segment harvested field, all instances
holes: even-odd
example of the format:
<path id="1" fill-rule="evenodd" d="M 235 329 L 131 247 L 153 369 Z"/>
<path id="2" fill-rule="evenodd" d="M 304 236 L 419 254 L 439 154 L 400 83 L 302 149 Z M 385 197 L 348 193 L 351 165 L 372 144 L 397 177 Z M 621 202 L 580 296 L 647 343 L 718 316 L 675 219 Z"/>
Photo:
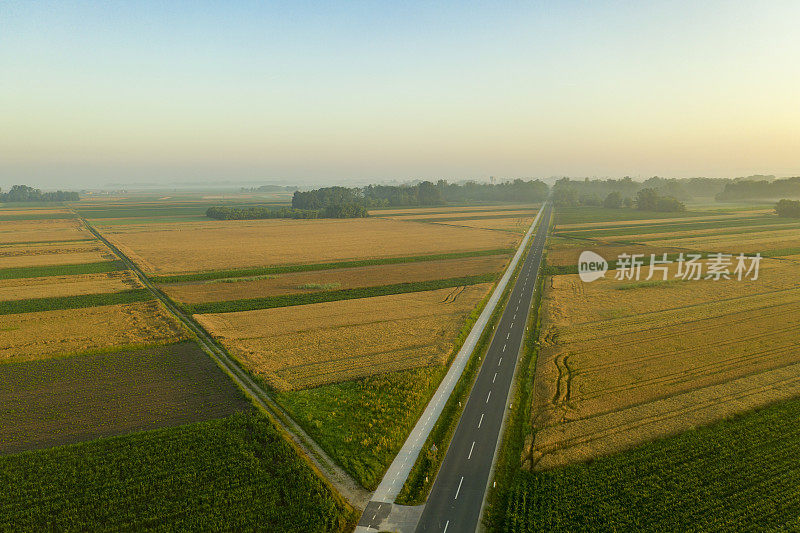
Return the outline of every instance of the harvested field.
<path id="1" fill-rule="evenodd" d="M 276 220 L 193 222 L 139 226 L 110 226 L 103 229 L 103 234 L 145 270 L 156 274 L 288 264 L 311 263 L 466 251 L 515 247 L 518 236 L 494 231 L 373 218 L 338 220 Z"/>
<path id="2" fill-rule="evenodd" d="M 0 227 L 0 244 L 5 244 L 31 242 L 50 242 L 83 239 L 92 239 L 93 235 L 85 229 L 79 220 L 28 220 L 24 221 L 4 221 Z"/>
<path id="3" fill-rule="evenodd" d="M 612 244 L 604 244 L 596 245 L 596 241 L 574 241 L 568 245 L 562 244 L 555 246 L 548 252 L 547 259 L 547 264 L 553 266 L 573 266 L 577 267 L 580 254 L 587 249 L 600 255 L 610 263 L 617 260 L 618 256 L 623 253 L 632 254 L 644 254 L 649 261 L 650 254 L 655 254 L 660 258 L 663 253 L 673 254 L 682 251 L 675 248 L 670 248 L 655 246 L 648 246 Z"/>
<path id="4" fill-rule="evenodd" d="M 459 211 L 397 215 L 392 218 L 398 220 L 408 220 L 423 219 L 426 221 L 434 221 L 438 219 L 462 219 L 466 220 L 471 219 L 498 218 L 531 217 L 535 216 L 536 209 L 529 207 L 518 210 L 498 210 L 476 211 Z"/>
<path id="5" fill-rule="evenodd" d="M 94 263 L 105 261 L 112 261 L 117 258 L 109 251 L 99 251 L 81 252 L 65 254 L 59 253 L 48 254 L 8 256 L 4 258 L 0 253 L 0 268 L 10 268 L 40 266 Z"/>
<path id="6" fill-rule="evenodd" d="M 0 364 L 0 425 L 3 429 L 0 441 L 0 453 L 10 453 L 71 443 L 113 435 L 224 417 L 236 412 L 249 409 L 250 405 L 233 383 L 196 344 L 187 343 L 102 354 L 92 354 L 23 363 Z"/>
<path id="7" fill-rule="evenodd" d="M 480 284 L 473 286 L 263 310 L 218 314 L 195 315 L 196 319 L 217 338 L 251 371 L 263 377 L 273 386 L 283 390 L 296 389 L 347 380 L 379 373 L 444 363 L 452 348 L 454 339 L 467 315 L 488 292 L 492 284 Z"/>
<path id="8" fill-rule="evenodd" d="M 712 252 L 741 253 L 761 252 L 776 249 L 800 247 L 800 229 L 794 228 L 784 230 L 756 232 L 751 234 L 745 233 L 669 239 L 657 241 L 657 245 Z"/>
<path id="9" fill-rule="evenodd" d="M 174 342 L 188 338 L 182 328 L 157 300 L 143 302 L 86 308 L 78 310 L 61 310 L 4 315 L 0 327 L 0 361 L 22 361 L 48 358 L 55 356 L 97 350 L 107 350 L 125 346 Z"/>
<path id="10" fill-rule="evenodd" d="M 4 208 L 0 207 L 0 216 L 14 216 L 37 215 L 43 215 L 62 214 L 72 216 L 71 212 L 65 208 Z"/>
<path id="11" fill-rule="evenodd" d="M 444 206 L 421 208 L 376 209 L 368 211 L 370 215 L 378 217 L 383 216 L 391 216 L 414 215 L 418 214 L 447 213 L 451 216 L 458 213 L 475 213 L 499 211 L 511 211 L 527 209 L 529 210 L 533 208 L 530 204 L 501 204 L 497 205 L 469 206 Z"/>
<path id="12" fill-rule="evenodd" d="M 261 279 L 236 278 L 232 280 L 164 285 L 160 287 L 173 300 L 189 304 L 225 301 L 318 291 L 328 289 L 342 289 L 467 276 L 477 274 L 502 271 L 509 257 L 505 255 L 483 256 L 436 261 L 408 263 L 280 274 Z"/>
<path id="13" fill-rule="evenodd" d="M 442 222 L 442 224 L 455 225 L 465 227 L 477 228 L 508 231 L 516 233 L 523 234 L 528 230 L 533 220 L 533 216 L 525 217 L 494 218 L 488 219 L 477 219 Z"/>
<path id="14" fill-rule="evenodd" d="M 554 276 L 547 285 L 532 411 L 535 436 L 524 451 L 525 467 L 542 470 L 613 453 L 662 436 L 673 434 L 776 401 L 800 394 L 800 353 L 795 349 L 800 328 L 800 271 L 790 261 L 763 259 L 758 281 L 685 281 L 634 283 L 605 279 L 585 284 L 575 276 Z"/>
<path id="15" fill-rule="evenodd" d="M 94 294 L 110 293 L 132 289 L 143 288 L 136 275 L 131 271 L 116 271 L 106 273 L 59 276 L 35 278 L 25 278 L 0 280 L 0 301 L 10 301 L 14 300 Z"/>

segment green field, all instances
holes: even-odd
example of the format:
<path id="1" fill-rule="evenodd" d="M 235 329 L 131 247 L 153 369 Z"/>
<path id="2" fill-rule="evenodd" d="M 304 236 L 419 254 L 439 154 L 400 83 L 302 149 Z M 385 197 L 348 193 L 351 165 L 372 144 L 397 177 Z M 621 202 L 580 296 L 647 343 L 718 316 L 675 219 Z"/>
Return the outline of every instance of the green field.
<path id="1" fill-rule="evenodd" d="M 492 282 L 497 278 L 497 274 L 489 273 L 462 277 L 405 283 L 359 288 L 320 291 L 320 292 L 292 294 L 269 297 L 220 302 L 213 302 L 182 306 L 189 314 L 224 313 L 319 303 L 360 298 L 365 298 L 431 290 Z"/>
<path id="2" fill-rule="evenodd" d="M 236 414 L 225 419 L 160 430 L 0 458 L 0 531 L 43 531 L 152 530 L 316 532 L 343 532 L 352 530 L 357 515 L 299 457 L 292 447 L 261 414 Z"/>
<path id="3" fill-rule="evenodd" d="M 54 297 L 7 301 L 0 302 L 0 315 L 22 313 L 67 309 L 72 309 L 146 301 L 154 299 L 154 295 L 147 289 L 131 289 L 112 293 L 90 294 L 60 297 Z"/>
<path id="4" fill-rule="evenodd" d="M 79 274 L 84 274 L 103 273 L 127 269 L 125 265 L 122 261 L 109 261 L 90 263 L 47 266 L 20 267 L 0 269 L 0 280 L 5 279 L 15 279 L 39 277 L 46 277 Z"/>
<path id="5" fill-rule="evenodd" d="M 446 372 L 446 366 L 437 366 L 385 374 L 303 390 L 277 394 L 277 400 L 325 451 L 364 487 L 370 490 L 375 489 Z"/>
<path id="6" fill-rule="evenodd" d="M 800 524 L 800 446 L 800 399 L 795 399 L 716 424 L 642 446 L 625 453 L 598 459 L 592 462 L 534 474 L 520 472 L 509 489 L 511 494 L 508 507 L 490 530 L 508 532 L 560 531 L 735 531 L 799 530 Z"/>

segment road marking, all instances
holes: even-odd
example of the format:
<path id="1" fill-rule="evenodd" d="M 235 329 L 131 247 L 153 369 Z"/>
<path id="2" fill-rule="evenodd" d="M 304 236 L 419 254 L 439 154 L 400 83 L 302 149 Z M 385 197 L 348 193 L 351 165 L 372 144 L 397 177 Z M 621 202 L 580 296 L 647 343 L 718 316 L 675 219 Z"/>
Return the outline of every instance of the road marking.
<path id="1" fill-rule="evenodd" d="M 501 357 L 498 362 L 498 366 L 500 365 L 502 361 L 502 357 Z"/>
<path id="2" fill-rule="evenodd" d="M 507 335 L 507 340 L 508 340 L 510 336 L 510 331 Z"/>
<path id="3" fill-rule="evenodd" d="M 497 372 L 496 372 L 493 377 L 493 383 L 494 383 L 497 376 Z"/>
<path id="4" fill-rule="evenodd" d="M 516 317 L 516 313 L 515 313 L 512 318 L 513 319 L 517 318 Z"/>
<path id="5" fill-rule="evenodd" d="M 448 532 L 447 531 L 447 529 L 449 525 L 449 520 L 448 520 L 445 525 L 443 532 L 444 533 Z"/>
<path id="6" fill-rule="evenodd" d="M 487 396 L 486 402 L 488 405 L 489 398 L 490 400 L 491 393 L 492 391 L 490 390 Z"/>
<path id="7" fill-rule="evenodd" d="M 464 477 L 462 476 L 454 498 L 454 500 L 457 499 L 458 495 L 460 491 L 461 486 L 463 482 Z"/>
<path id="8" fill-rule="evenodd" d="M 511 326 L 512 329 L 514 325 L 514 324 L 512 321 Z"/>
<path id="9" fill-rule="evenodd" d="M 478 428 L 482 427 L 481 426 L 482 421 L 484 417 L 484 414 L 482 413 L 481 417 L 478 424 Z"/>
<path id="10" fill-rule="evenodd" d="M 471 455 L 473 451 L 475 443 L 475 441 L 473 441 L 470 451 L 468 455 L 468 461 L 471 457 Z"/>
<path id="11" fill-rule="evenodd" d="M 504 344 L 502 351 L 504 352 L 506 348 L 506 344 Z"/>

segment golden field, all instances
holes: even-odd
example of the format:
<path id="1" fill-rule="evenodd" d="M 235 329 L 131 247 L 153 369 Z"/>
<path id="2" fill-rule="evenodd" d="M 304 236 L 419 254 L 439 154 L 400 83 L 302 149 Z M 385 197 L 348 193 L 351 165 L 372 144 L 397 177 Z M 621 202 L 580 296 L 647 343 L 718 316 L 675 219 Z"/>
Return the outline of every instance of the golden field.
<path id="1" fill-rule="evenodd" d="M 477 228 L 508 231 L 516 233 L 523 234 L 528 230 L 533 220 L 533 216 L 527 216 L 525 217 L 510 217 L 506 218 L 474 219 L 441 222 L 441 224 L 455 225 L 465 227 Z"/>
<path id="2" fill-rule="evenodd" d="M 73 353 L 134 345 L 173 342 L 188 338 L 182 327 L 159 302 L 154 301 L 66 310 L 61 310 L 3 315 L 0 324 L 0 362 L 32 360 Z"/>
<path id="3" fill-rule="evenodd" d="M 489 291 L 492 284 L 479 284 L 474 286 L 252 311 L 218 314 L 194 315 L 198 322 L 218 339 L 252 372 L 261 376 L 271 385 L 281 390 L 298 389 L 386 372 L 444 363 L 453 348 L 454 339 L 462 327 L 466 316 Z"/>
<path id="4" fill-rule="evenodd" d="M 468 206 L 444 206 L 421 208 L 410 208 L 380 209 L 370 210 L 369 215 L 378 217 L 382 216 L 411 215 L 430 213 L 447 213 L 447 216 L 457 216 L 461 213 L 467 214 L 488 211 L 509 210 L 525 210 L 536 209 L 530 204 L 500 204 L 498 205 Z"/>
<path id="5" fill-rule="evenodd" d="M 342 289 L 364 287 L 458 277 L 499 271 L 503 270 L 508 260 L 506 255 L 489 256 L 383 265 L 281 274 L 253 280 L 241 279 L 171 284 L 162 284 L 159 288 L 175 301 L 190 304 L 224 301 L 317 291 L 321 288 Z"/>
<path id="6" fill-rule="evenodd" d="M 64 220 L 38 220 L 4 221 L 0 225 L 0 244 L 5 244 L 31 242 L 48 242 L 83 239 L 94 239 L 93 235 L 85 229 L 80 221 L 72 219 Z"/>
<path id="7" fill-rule="evenodd" d="M 526 468 L 546 469 L 617 452 L 647 441 L 702 425 L 770 402 L 800 394 L 800 353 L 796 350 L 800 324 L 800 270 L 794 262 L 777 259 L 763 259 L 758 280 L 707 280 L 646 283 L 614 280 L 612 271 L 603 279 L 585 284 L 575 275 L 554 276 L 546 281 L 539 355 L 537 363 L 532 414 L 535 436 L 528 440 L 523 459 Z"/>
<path id="8" fill-rule="evenodd" d="M 45 277 L 0 280 L 0 301 L 5 301 L 90 294 L 112 293 L 132 289 L 138 289 L 143 287 L 136 276 L 132 271 L 116 271 L 107 273 L 85 274 Z M 79 314 L 83 311 L 79 309 L 72 311 Z"/>
<path id="9" fill-rule="evenodd" d="M 657 245 L 714 252 L 739 253 L 763 252 L 768 250 L 800 247 L 800 230 L 795 228 L 781 230 L 734 234 L 701 236 L 697 237 L 688 237 L 659 240 Z"/>
<path id="10" fill-rule="evenodd" d="M 528 208 L 517 210 L 507 209 L 480 211 L 456 211 L 446 212 L 402 214 L 393 216 L 394 220 L 405 220 L 424 219 L 430 221 L 434 221 L 437 219 L 451 219 L 455 217 L 467 219 L 472 218 L 478 219 L 488 217 L 508 218 L 517 217 L 534 217 L 536 209 L 529 207 Z"/>
<path id="11" fill-rule="evenodd" d="M 104 235 L 146 271 L 155 274 L 187 272 L 288 264 L 311 263 L 417 255 L 515 247 L 518 236 L 494 231 L 374 218 L 359 219 L 223 221 L 111 226 L 103 228 Z"/>
<path id="12" fill-rule="evenodd" d="M 72 214 L 67 208 L 37 208 L 33 207 L 23 208 L 4 208 L 0 207 L 0 216 L 9 216 L 32 215 L 44 215 L 63 214 L 71 218 Z"/>
<path id="13" fill-rule="evenodd" d="M 4 255 L 3 252 L 8 251 L 0 247 L 0 269 L 5 268 L 25 267 L 92 263 L 115 260 L 116 258 L 109 249 L 103 249 L 98 246 L 96 249 L 86 249 L 85 251 L 75 250 L 55 250 L 51 253 L 25 253 L 28 251 L 18 250 L 23 253 L 12 255 Z"/>

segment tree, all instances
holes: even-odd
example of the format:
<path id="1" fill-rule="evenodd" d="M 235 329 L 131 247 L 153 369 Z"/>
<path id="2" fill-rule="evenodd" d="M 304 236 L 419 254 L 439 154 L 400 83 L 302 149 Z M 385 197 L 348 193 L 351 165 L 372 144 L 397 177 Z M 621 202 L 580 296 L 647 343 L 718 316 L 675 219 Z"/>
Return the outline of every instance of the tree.
<path id="1" fill-rule="evenodd" d="M 800 218 L 800 201 L 795 201 L 787 199 L 781 199 L 776 205 L 775 212 L 776 210 L 777 215 L 783 217 Z"/>
<path id="2" fill-rule="evenodd" d="M 611 209 L 619 209 L 622 205 L 622 198 L 620 192 L 614 191 L 607 195 L 603 203 L 603 207 Z"/>
<path id="3" fill-rule="evenodd" d="M 642 210 L 669 212 L 674 212 L 685 211 L 685 205 L 674 197 L 666 196 L 660 196 L 656 190 L 651 188 L 641 189 L 637 194 L 636 203 L 637 209 Z"/>

